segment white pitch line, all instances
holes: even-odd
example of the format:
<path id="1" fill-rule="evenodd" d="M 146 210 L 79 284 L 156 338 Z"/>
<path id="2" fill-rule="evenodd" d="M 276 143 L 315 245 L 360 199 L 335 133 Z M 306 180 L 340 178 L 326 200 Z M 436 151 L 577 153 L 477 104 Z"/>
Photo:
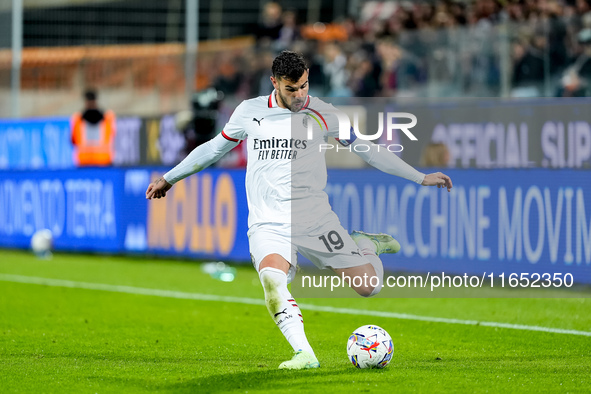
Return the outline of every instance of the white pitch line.
<path id="1" fill-rule="evenodd" d="M 128 286 L 74 281 L 8 274 L 0 274 L 0 281 L 51 286 L 125 293 L 129 294 L 204 301 L 212 301 L 264 306 L 265 302 L 261 299 L 241 297 L 222 296 L 157 289 Z M 303 310 L 333 313 L 370 316 L 440 323 L 469 325 L 542 332 L 586 336 L 591 337 L 591 332 L 547 327 L 483 321 L 455 319 L 391 312 L 353 309 L 300 303 L 299 305 Z"/>

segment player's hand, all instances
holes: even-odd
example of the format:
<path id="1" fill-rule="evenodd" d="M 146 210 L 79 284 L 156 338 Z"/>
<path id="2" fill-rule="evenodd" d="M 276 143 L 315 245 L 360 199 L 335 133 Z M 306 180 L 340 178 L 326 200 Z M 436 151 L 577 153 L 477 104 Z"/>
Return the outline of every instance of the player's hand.
<path id="1" fill-rule="evenodd" d="M 422 183 L 423 186 L 435 186 L 435 185 L 439 188 L 447 188 L 448 192 L 451 191 L 452 186 L 453 188 L 452 182 L 450 177 L 440 172 L 435 173 L 427 174 L 424 179 Z"/>
<path id="2" fill-rule="evenodd" d="M 166 196 L 166 192 L 173 186 L 162 177 L 160 177 L 149 185 L 146 191 L 146 199 L 157 198 L 158 199 Z"/>

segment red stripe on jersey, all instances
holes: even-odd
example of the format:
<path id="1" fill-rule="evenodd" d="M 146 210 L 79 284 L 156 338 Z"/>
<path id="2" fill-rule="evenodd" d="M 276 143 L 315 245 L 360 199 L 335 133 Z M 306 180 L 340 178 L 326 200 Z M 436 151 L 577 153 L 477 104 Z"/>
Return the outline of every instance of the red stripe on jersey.
<path id="1" fill-rule="evenodd" d="M 269 97 L 268 103 L 268 107 L 271 108 L 272 108 L 272 93 Z"/>
<path id="2" fill-rule="evenodd" d="M 308 109 L 311 111 L 312 111 L 320 117 L 325 125 L 325 126 L 328 131 L 328 127 L 326 122 L 323 116 L 317 111 L 311 108 L 305 108 Z"/>
<path id="3" fill-rule="evenodd" d="M 293 299 L 289 299 L 286 301 L 291 302 L 295 302 L 295 300 Z"/>
<path id="4" fill-rule="evenodd" d="M 228 140 L 234 142 L 239 142 L 240 140 L 232 138 L 227 135 L 226 134 L 222 129 L 222 136 Z"/>
<path id="5" fill-rule="evenodd" d="M 310 102 L 310 96 L 307 96 L 307 100 L 304 106 L 303 107 L 304 110 L 309 104 Z"/>

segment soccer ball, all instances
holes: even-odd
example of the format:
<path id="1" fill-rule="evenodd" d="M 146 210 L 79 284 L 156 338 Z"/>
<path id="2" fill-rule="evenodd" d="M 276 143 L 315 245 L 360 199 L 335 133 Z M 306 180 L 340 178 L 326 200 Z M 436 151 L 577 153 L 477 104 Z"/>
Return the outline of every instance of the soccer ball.
<path id="1" fill-rule="evenodd" d="M 368 368 L 383 368 L 387 366 L 392 358 L 394 349 L 391 337 L 385 330 L 378 326 L 372 325 L 365 325 L 355 330 L 348 339 L 347 348 L 347 352 L 349 359 L 355 367 L 363 369 Z"/>
<path id="2" fill-rule="evenodd" d="M 45 229 L 36 231 L 31 238 L 31 248 L 34 253 L 40 258 L 51 258 L 51 252 L 53 245 L 53 236 L 51 230 Z"/>

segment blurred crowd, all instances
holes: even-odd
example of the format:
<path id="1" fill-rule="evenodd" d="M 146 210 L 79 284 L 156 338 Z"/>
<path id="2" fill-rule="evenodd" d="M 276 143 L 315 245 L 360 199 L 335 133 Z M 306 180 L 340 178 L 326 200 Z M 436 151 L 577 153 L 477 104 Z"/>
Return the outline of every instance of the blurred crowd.
<path id="1" fill-rule="evenodd" d="M 267 94 L 272 90 L 269 77 L 272 60 L 279 51 L 289 49 L 304 53 L 310 66 L 310 91 L 315 96 L 346 96 L 451 97 L 474 96 L 486 97 L 511 96 L 527 97 L 546 96 L 584 96 L 591 93 L 591 20 L 591 0 L 511 0 L 507 1 L 485 0 L 438 0 L 432 1 L 365 2 L 358 18 L 344 18 L 327 23 L 302 24 L 296 11 L 282 9 L 278 3 L 266 3 L 261 18 L 261 23 L 252 29 L 258 43 L 253 49 L 232 59 L 232 66 L 218 75 L 212 83 L 218 89 L 241 98 Z"/>

